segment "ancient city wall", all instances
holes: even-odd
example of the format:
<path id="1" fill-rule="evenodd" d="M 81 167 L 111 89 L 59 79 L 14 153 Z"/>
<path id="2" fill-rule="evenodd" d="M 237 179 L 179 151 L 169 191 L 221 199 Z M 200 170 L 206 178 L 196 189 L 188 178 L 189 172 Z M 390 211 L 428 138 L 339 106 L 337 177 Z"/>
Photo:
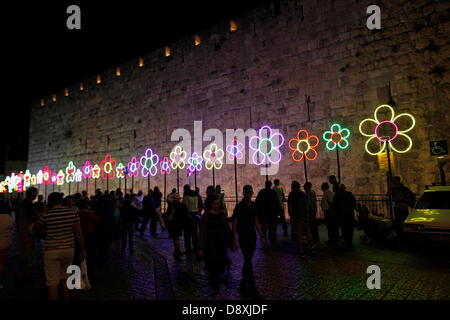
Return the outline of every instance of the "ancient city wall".
<path id="1" fill-rule="evenodd" d="M 367 139 L 358 132 L 360 120 L 373 117 L 374 108 L 389 100 L 389 82 L 396 113 L 409 112 L 416 118 L 416 127 L 409 133 L 414 142 L 411 151 L 405 154 L 395 154 L 395 171 L 414 192 L 422 191 L 425 185 L 439 180 L 438 172 L 429 152 L 429 140 L 449 139 L 449 79 L 450 37 L 449 4 L 444 1 L 377 1 L 382 13 L 382 29 L 376 32 L 366 28 L 366 9 L 373 1 L 328 0 L 324 1 L 281 1 L 279 12 L 268 5 L 236 18 L 238 29 L 230 33 L 228 20 L 200 33 L 201 44 L 195 47 L 193 35 L 170 44 L 171 56 L 166 58 L 163 47 L 144 56 L 144 67 L 139 67 L 137 58 L 121 66 L 121 76 L 116 77 L 114 68 L 101 74 L 102 84 L 96 84 L 96 74 L 84 81 L 84 91 L 80 91 L 78 82 L 69 87 L 69 97 L 64 97 L 64 87 L 56 95 L 56 103 L 46 96 L 44 108 L 38 100 L 32 107 L 28 166 L 33 173 L 47 165 L 53 170 L 65 168 L 71 159 L 78 168 L 87 160 L 98 164 L 108 152 L 118 161 L 128 162 L 132 156 L 141 156 L 148 146 L 161 156 L 168 156 L 175 143 L 170 141 L 171 133 L 177 128 L 185 128 L 193 134 L 194 120 L 203 122 L 203 132 L 210 128 L 218 128 L 224 132 L 228 128 L 257 129 L 264 125 L 280 129 L 287 141 L 303 128 L 320 137 L 332 122 L 339 122 L 351 130 L 350 147 L 341 152 L 342 177 L 349 190 L 359 194 L 386 192 L 386 175 L 379 170 L 377 158 L 366 153 L 363 148 Z M 317 191 L 329 174 L 336 172 L 335 153 L 327 151 L 321 138 L 317 160 L 308 163 L 309 177 Z M 282 148 L 283 157 L 278 175 L 288 189 L 291 180 L 304 181 L 303 164 L 294 162 L 286 142 Z M 265 180 L 256 166 L 246 164 L 238 167 L 239 190 L 244 182 L 261 189 Z M 234 165 L 226 165 L 216 175 L 216 182 L 222 185 L 228 195 L 234 195 Z M 211 173 L 205 170 L 198 174 L 197 181 L 202 190 L 211 183 Z M 135 190 L 146 190 L 147 179 L 140 177 L 135 180 Z M 305 94 L 310 95 L 310 122 L 307 118 Z M 168 189 L 176 185 L 175 173 L 168 177 Z M 162 175 L 158 174 L 150 184 L 162 186 Z M 181 186 L 188 181 L 184 171 L 181 175 Z M 118 181 L 110 181 L 110 189 L 118 187 Z M 96 186 L 105 188 L 106 184 L 100 180 Z"/>

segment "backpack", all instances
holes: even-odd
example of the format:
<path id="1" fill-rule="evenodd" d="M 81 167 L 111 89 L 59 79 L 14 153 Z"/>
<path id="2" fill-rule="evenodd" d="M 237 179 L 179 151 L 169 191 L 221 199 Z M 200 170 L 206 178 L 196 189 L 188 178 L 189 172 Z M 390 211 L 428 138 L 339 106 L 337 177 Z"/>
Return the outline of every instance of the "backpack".
<path id="1" fill-rule="evenodd" d="M 413 208 L 416 202 L 416 195 L 408 188 L 404 186 L 403 185 L 401 190 L 404 195 L 404 196 L 406 199 L 407 204 L 412 208 Z"/>

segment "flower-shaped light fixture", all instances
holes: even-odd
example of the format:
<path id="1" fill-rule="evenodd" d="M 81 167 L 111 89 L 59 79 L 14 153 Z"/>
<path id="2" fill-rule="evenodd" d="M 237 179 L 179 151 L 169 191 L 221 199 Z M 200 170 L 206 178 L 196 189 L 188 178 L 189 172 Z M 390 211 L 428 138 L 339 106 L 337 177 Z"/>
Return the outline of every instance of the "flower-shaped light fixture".
<path id="1" fill-rule="evenodd" d="M 92 178 L 97 179 L 100 177 L 101 168 L 100 168 L 98 164 L 95 164 L 92 169 Z"/>
<path id="2" fill-rule="evenodd" d="M 6 193 L 7 191 L 6 185 L 5 181 L 1 181 L 0 184 L 0 193 Z"/>
<path id="3" fill-rule="evenodd" d="M 101 174 L 103 179 L 112 178 L 116 177 L 115 176 L 116 160 L 113 159 L 110 154 L 105 155 L 105 159 L 101 161 L 100 165 L 102 170 L 101 169 Z"/>
<path id="4" fill-rule="evenodd" d="M 81 183 L 82 177 L 82 171 L 78 168 L 77 168 L 74 175 L 75 177 L 75 182 L 79 183 L 80 181 Z"/>
<path id="5" fill-rule="evenodd" d="M 235 159 L 235 158 L 239 160 L 242 159 L 243 155 L 243 144 L 237 141 L 236 137 L 234 140 L 233 138 L 232 144 L 228 145 L 226 149 L 228 154 L 228 159 L 231 161 Z"/>
<path id="6" fill-rule="evenodd" d="M 145 153 L 140 159 L 140 163 L 142 168 L 141 171 L 143 177 L 147 177 L 150 173 L 151 176 L 155 176 L 157 173 L 157 164 L 159 161 L 159 157 L 157 154 L 153 154 L 153 152 L 151 148 L 147 149 Z"/>
<path id="7" fill-rule="evenodd" d="M 281 160 L 282 156 L 281 155 L 280 148 L 284 143 L 284 136 L 280 133 L 272 133 L 272 129 L 268 126 L 264 126 L 259 129 L 259 134 L 250 138 L 249 143 L 249 148 L 255 151 L 252 158 L 254 164 L 259 165 L 271 163 L 272 164 L 278 164 Z M 258 158 L 260 159 L 258 162 Z"/>
<path id="8" fill-rule="evenodd" d="M 346 149 L 349 145 L 348 139 L 350 135 L 350 130 L 346 128 L 340 126 L 340 125 L 336 123 L 331 125 L 330 130 L 324 132 L 322 137 L 326 142 L 326 148 L 331 151 L 336 149 L 336 147 L 340 148 L 341 149 Z"/>
<path id="9" fill-rule="evenodd" d="M 116 177 L 120 179 L 125 177 L 125 165 L 124 167 L 123 163 L 118 163 L 117 167 L 116 168 Z"/>
<path id="10" fill-rule="evenodd" d="M 128 162 L 127 169 L 129 177 L 134 177 L 138 176 L 139 171 L 138 170 L 140 166 L 140 165 L 136 157 L 132 157 L 130 162 Z"/>
<path id="11" fill-rule="evenodd" d="M 43 185 L 47 185 L 50 184 L 51 172 L 48 166 L 45 166 L 44 170 L 43 171 Z"/>
<path id="12" fill-rule="evenodd" d="M 66 182 L 69 183 L 74 182 L 75 180 L 75 171 L 76 169 L 72 161 L 70 161 L 67 166 L 65 172 L 66 170 Z"/>
<path id="13" fill-rule="evenodd" d="M 359 126 L 360 133 L 364 136 L 370 138 L 366 141 L 365 148 L 370 155 L 377 155 L 385 151 L 388 142 L 393 151 L 400 153 L 404 153 L 410 150 L 412 146 L 412 141 L 410 137 L 405 134 L 413 129 L 415 125 L 415 119 L 410 113 L 403 113 L 396 116 L 393 108 L 388 105 L 381 105 L 374 110 L 374 119 L 366 119 L 361 122 Z M 411 125 L 407 128 L 403 130 L 400 130 L 398 120 L 403 117 L 409 118 L 411 121 Z M 380 121 L 378 113 L 383 108 L 389 110 L 391 115 L 387 120 Z M 388 137 L 384 137 L 380 132 L 381 127 L 390 127 L 392 134 Z M 396 144 L 400 141 L 399 137 L 405 138 L 407 142 L 407 146 L 402 149 Z M 371 143 L 379 146 L 379 151 L 375 152 L 372 152 L 369 147 Z M 368 131 L 364 132 L 363 127 L 364 123 L 370 123 L 371 127 Z M 377 140 L 381 142 L 381 144 L 375 143 Z"/>
<path id="14" fill-rule="evenodd" d="M 170 160 L 166 157 L 164 157 L 160 163 L 161 174 L 170 174 L 171 172 L 171 160 Z"/>
<path id="15" fill-rule="evenodd" d="M 54 185 L 57 183 L 57 174 L 54 172 L 53 171 L 51 178 L 51 184 Z"/>
<path id="16" fill-rule="evenodd" d="M 221 169 L 221 168 L 223 164 L 224 151 L 218 147 L 215 143 L 213 143 L 203 152 L 203 156 L 205 160 L 205 165 L 206 169 L 210 170 L 213 168 L 217 170 Z"/>
<path id="17" fill-rule="evenodd" d="M 318 136 L 313 135 L 309 135 L 306 129 L 302 129 L 297 132 L 297 137 L 290 139 L 289 144 L 289 148 L 293 151 L 292 156 L 293 160 L 297 162 L 302 161 L 304 156 L 307 160 L 314 161 L 317 157 L 317 151 L 314 149 L 318 146 L 319 142 Z"/>
<path id="18" fill-rule="evenodd" d="M 59 170 L 57 176 L 57 185 L 60 186 L 64 184 L 64 178 L 65 176 L 62 170 Z"/>
<path id="19" fill-rule="evenodd" d="M 14 186 L 12 182 L 11 184 L 11 180 L 12 180 L 10 176 L 6 176 L 4 182 L 5 182 L 5 186 L 8 190 L 9 193 L 12 193 L 14 189 Z M 13 180 L 15 180 L 14 178 Z"/>
<path id="20" fill-rule="evenodd" d="M 188 166 L 189 171 L 193 172 L 202 170 L 202 166 L 203 158 L 195 152 L 194 152 L 191 157 L 190 156 L 188 160 L 189 168 Z"/>
<path id="21" fill-rule="evenodd" d="M 35 174 L 31 175 L 30 181 L 32 186 L 36 185 L 37 183 L 37 179 Z"/>
<path id="22" fill-rule="evenodd" d="M 39 170 L 36 176 L 37 182 L 35 182 L 39 185 L 43 183 L 43 175 L 44 177 L 42 170 Z"/>
<path id="23" fill-rule="evenodd" d="M 91 166 L 90 161 L 86 161 L 83 167 L 83 178 L 86 179 L 91 178 L 92 176 L 92 164 Z"/>
<path id="24" fill-rule="evenodd" d="M 173 170 L 178 169 L 183 169 L 185 166 L 185 160 L 187 156 L 187 153 L 179 145 L 175 147 L 170 154 L 170 158 L 172 162 L 171 165 Z"/>
<path id="25" fill-rule="evenodd" d="M 24 187 L 27 188 L 31 185 L 31 174 L 28 168 L 25 172 L 23 180 Z"/>

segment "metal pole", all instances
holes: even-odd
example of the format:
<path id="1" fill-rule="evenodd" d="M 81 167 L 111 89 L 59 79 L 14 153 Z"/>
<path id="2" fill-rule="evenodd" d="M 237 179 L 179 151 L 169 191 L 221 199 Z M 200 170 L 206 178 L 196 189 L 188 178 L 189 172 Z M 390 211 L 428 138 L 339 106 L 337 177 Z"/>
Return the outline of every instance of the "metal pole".
<path id="1" fill-rule="evenodd" d="M 89 196 L 88 189 L 88 178 L 86 178 L 86 190 L 87 196 Z"/>
<path id="2" fill-rule="evenodd" d="M 79 182 L 77 182 L 77 193 L 79 193 Z"/>
<path id="3" fill-rule="evenodd" d="M 387 152 L 388 166 L 388 190 L 392 189 L 391 188 L 392 176 L 392 172 L 390 158 L 390 150 L 389 141 L 386 141 Z M 388 198 L 389 206 L 389 212 L 391 221 L 393 221 L 393 216 L 392 199 L 392 195 L 393 194 L 389 193 L 389 200 Z"/>
<path id="4" fill-rule="evenodd" d="M 235 187 L 236 201 L 236 205 L 238 202 L 238 195 L 237 178 L 237 159 L 238 158 L 234 157 L 234 161 L 235 173 Z"/>
<path id="5" fill-rule="evenodd" d="M 197 170 L 195 168 L 194 173 L 194 178 L 195 190 L 197 187 L 197 183 L 196 174 Z"/>
<path id="6" fill-rule="evenodd" d="M 71 183 L 68 183 L 69 191 L 69 197 L 71 193 Z"/>
<path id="7" fill-rule="evenodd" d="M 179 169 L 177 166 L 177 191 L 179 194 Z"/>
<path id="8" fill-rule="evenodd" d="M 97 179 L 94 178 L 94 196 L 96 193 L 97 188 L 96 187 L 97 183 Z"/>
<path id="9" fill-rule="evenodd" d="M 339 154 L 339 148 L 340 147 L 336 146 L 337 163 L 338 171 L 338 181 L 340 185 L 341 182 L 341 176 L 340 169 Z"/>
<path id="10" fill-rule="evenodd" d="M 166 212 L 166 198 L 167 200 L 166 195 L 166 173 L 164 173 L 164 212 Z"/>
<path id="11" fill-rule="evenodd" d="M 127 192 L 127 190 L 126 192 L 127 188 L 127 177 L 128 173 L 126 173 L 125 176 L 125 182 L 124 189 L 125 187 L 124 194 L 125 196 Z"/>
<path id="12" fill-rule="evenodd" d="M 47 199 L 47 185 L 45 185 L 45 199 Z"/>
<path id="13" fill-rule="evenodd" d="M 147 178 L 148 182 L 148 190 L 150 190 L 150 176 L 149 172 L 147 176 L 148 180 Z"/>
<path id="14" fill-rule="evenodd" d="M 213 165 L 212 169 L 213 179 L 213 185 L 215 188 L 215 170 Z"/>
<path id="15" fill-rule="evenodd" d="M 109 176 L 107 176 L 107 188 L 106 188 L 109 192 Z"/>
<path id="16" fill-rule="evenodd" d="M 304 153 L 303 156 L 304 163 L 305 179 L 307 183 L 308 181 L 307 170 L 306 161 L 306 157 Z"/>
<path id="17" fill-rule="evenodd" d="M 268 178 L 268 163 L 265 164 L 266 172 L 266 181 L 270 180 Z"/>
<path id="18" fill-rule="evenodd" d="M 131 190 L 134 194 L 134 176 L 132 176 L 132 186 Z"/>

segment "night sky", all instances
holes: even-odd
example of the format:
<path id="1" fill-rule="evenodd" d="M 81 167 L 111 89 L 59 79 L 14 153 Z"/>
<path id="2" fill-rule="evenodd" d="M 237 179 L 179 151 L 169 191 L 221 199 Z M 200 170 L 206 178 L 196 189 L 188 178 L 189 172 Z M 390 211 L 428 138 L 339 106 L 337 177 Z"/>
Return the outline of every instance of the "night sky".
<path id="1" fill-rule="evenodd" d="M 29 122 L 28 115 L 30 103 L 34 102 L 66 87 L 155 49 L 160 48 L 174 40 L 196 33 L 218 23 L 225 21 L 260 5 L 271 6 L 271 1 L 226 0 L 165 2 L 147 1 L 130 1 L 116 2 L 115 1 L 58 1 L 53 4 L 38 2 L 28 3 L 16 2 L 2 3 L 2 17 L 1 21 L 3 57 L 2 72 L 5 82 L 2 86 L 3 96 L 3 133 L 0 146 L 0 172 L 2 172 L 5 156 L 9 160 L 27 160 Z M 67 15 L 66 8 L 73 4 L 79 5 L 81 10 L 81 30 L 68 30 L 66 26 Z"/>

